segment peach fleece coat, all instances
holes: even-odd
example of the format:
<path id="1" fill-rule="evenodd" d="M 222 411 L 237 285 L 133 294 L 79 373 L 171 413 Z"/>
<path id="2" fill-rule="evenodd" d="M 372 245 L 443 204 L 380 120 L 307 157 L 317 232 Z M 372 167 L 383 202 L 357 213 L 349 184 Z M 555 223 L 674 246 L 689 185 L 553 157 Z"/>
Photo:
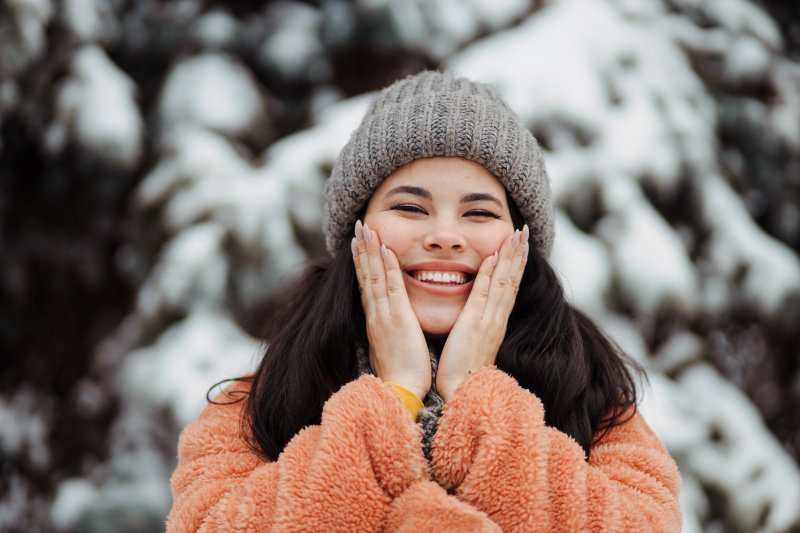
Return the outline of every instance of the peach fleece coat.
<path id="1" fill-rule="evenodd" d="M 175 501 L 167 522 L 167 532 L 197 531 L 465 531 L 551 532 L 556 531 L 680 531 L 681 519 L 678 501 L 680 478 L 675 462 L 639 414 L 609 432 L 592 450 L 589 463 L 577 442 L 545 423 L 542 402 L 502 371 L 490 367 L 473 373 L 460 386 L 441 417 L 428 465 L 420 446 L 421 431 L 391 389 L 374 376 L 364 375 L 344 386 L 325 403 L 320 424 L 302 429 L 291 441 L 275 462 L 265 462 L 249 449 L 240 435 L 241 402 L 230 405 L 208 405 L 198 419 L 186 428 L 179 439 L 179 464 L 170 481 Z M 247 390 L 248 384 L 236 384 L 236 389 Z"/>

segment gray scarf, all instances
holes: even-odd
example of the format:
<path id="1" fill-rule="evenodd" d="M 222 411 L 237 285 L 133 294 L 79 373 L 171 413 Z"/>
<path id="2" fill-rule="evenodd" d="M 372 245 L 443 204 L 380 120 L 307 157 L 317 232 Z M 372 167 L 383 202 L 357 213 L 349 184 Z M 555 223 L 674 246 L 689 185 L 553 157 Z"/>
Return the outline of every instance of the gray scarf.
<path id="1" fill-rule="evenodd" d="M 445 403 L 443 399 L 436 390 L 435 383 L 436 372 L 438 363 L 439 354 L 429 347 L 429 352 L 431 364 L 432 380 L 432 384 L 430 390 L 424 399 L 424 407 L 420 410 L 417 424 L 421 427 L 423 433 L 422 440 L 423 451 L 426 458 L 430 461 L 430 456 L 431 446 L 438 427 L 438 421 L 441 415 Z M 359 375 L 368 374 L 373 374 L 369 359 L 368 350 L 361 345 L 357 350 L 358 371 Z"/>

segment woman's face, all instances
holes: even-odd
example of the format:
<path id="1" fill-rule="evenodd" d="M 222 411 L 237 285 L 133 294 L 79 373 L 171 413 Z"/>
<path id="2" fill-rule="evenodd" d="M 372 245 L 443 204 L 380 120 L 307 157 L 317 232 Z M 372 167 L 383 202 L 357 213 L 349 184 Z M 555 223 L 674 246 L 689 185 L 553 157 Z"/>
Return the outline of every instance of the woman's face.
<path id="1" fill-rule="evenodd" d="M 416 160 L 398 169 L 383 181 L 369 201 L 364 220 L 379 236 L 382 242 L 397 255 L 404 276 L 405 286 L 413 309 L 424 332 L 432 336 L 446 335 L 451 330 L 469 295 L 475 275 L 482 261 L 500 248 L 503 240 L 514 232 L 504 186 L 480 164 L 457 157 L 436 157 Z"/>

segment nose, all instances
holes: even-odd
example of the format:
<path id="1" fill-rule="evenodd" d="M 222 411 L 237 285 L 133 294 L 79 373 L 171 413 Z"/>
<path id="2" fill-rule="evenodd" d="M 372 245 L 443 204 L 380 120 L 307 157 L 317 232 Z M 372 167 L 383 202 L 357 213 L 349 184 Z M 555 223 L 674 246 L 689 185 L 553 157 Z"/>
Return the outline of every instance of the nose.
<path id="1" fill-rule="evenodd" d="M 455 228 L 452 224 L 442 221 L 432 221 L 432 225 L 425 237 L 423 241 L 424 248 L 429 251 L 443 251 L 447 250 L 460 251 L 464 251 L 466 244 L 466 240 L 462 233 Z"/>

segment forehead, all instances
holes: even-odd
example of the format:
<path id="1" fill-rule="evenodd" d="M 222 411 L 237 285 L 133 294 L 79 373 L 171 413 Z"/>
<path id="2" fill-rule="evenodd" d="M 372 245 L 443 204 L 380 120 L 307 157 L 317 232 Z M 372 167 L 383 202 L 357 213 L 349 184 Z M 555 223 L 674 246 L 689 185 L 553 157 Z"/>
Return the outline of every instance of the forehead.
<path id="1" fill-rule="evenodd" d="M 452 193 L 477 192 L 492 193 L 501 199 L 505 198 L 505 189 L 498 179 L 484 167 L 476 162 L 457 157 L 435 157 L 418 159 L 401 167 L 388 176 L 375 191 L 374 196 L 379 196 L 387 193 L 399 185 L 411 185 L 424 188 L 437 195 Z"/>

